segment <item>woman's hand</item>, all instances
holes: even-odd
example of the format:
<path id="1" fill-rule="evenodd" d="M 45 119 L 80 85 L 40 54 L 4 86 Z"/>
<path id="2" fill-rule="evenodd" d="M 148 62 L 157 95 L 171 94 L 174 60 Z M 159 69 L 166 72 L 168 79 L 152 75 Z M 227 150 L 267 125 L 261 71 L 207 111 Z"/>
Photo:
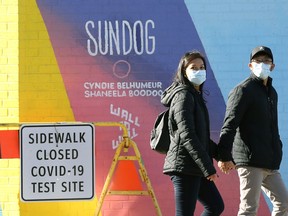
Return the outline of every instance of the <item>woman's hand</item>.
<path id="1" fill-rule="evenodd" d="M 215 182 L 219 176 L 216 174 L 214 174 L 209 176 L 208 175 L 207 180 L 211 181 L 214 181 Z"/>

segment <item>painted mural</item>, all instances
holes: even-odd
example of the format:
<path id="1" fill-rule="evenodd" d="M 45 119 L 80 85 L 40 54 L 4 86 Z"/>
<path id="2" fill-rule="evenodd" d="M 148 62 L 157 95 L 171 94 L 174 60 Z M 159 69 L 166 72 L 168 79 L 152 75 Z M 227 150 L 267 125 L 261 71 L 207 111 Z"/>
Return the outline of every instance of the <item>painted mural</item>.
<path id="1" fill-rule="evenodd" d="M 264 44 L 271 47 L 275 54 L 277 74 L 272 74 L 276 80 L 288 80 L 284 72 L 287 64 L 277 66 L 277 62 L 285 62 L 285 58 L 280 43 L 275 44 L 280 32 L 288 27 L 285 22 L 287 3 L 281 6 L 265 1 L 271 10 L 266 17 L 261 16 L 265 6 L 247 10 L 248 1 L 234 4 L 223 1 L 217 4 L 182 0 L 162 1 L 148 0 L 142 1 L 122 0 L 118 1 L 92 0 L 37 0 L 34 8 L 42 19 L 45 33 L 52 48 L 52 53 L 47 51 L 50 60 L 41 62 L 36 60 L 31 64 L 47 65 L 56 60 L 56 67 L 43 72 L 50 78 L 52 93 L 45 91 L 45 96 L 56 95 L 53 86 L 53 82 L 63 82 L 64 89 L 60 88 L 63 95 L 67 94 L 68 101 L 61 100 L 57 103 L 66 103 L 68 120 L 83 122 L 123 122 L 129 131 L 129 136 L 137 143 L 163 215 L 169 216 L 174 214 L 173 186 L 168 177 L 162 174 L 164 156 L 151 151 L 149 144 L 150 131 L 157 114 L 166 108 L 160 104 L 160 94 L 171 82 L 180 58 L 185 52 L 196 49 L 206 54 L 208 77 L 204 87 L 206 100 L 210 115 L 212 139 L 217 142 L 225 111 L 225 101 L 231 88 L 243 79 L 249 71 L 246 67 L 251 49 L 256 46 Z M 99 197 L 115 152 L 121 139 L 122 131 L 118 128 L 106 128 L 96 127 L 95 153 L 96 163 L 96 201 Z M 135 215 L 139 216 L 156 215 L 151 199 L 134 196 L 107 196 L 102 209 L 102 215 Z M 226 176 L 219 172 L 220 178 L 216 183 L 225 201 L 224 216 L 237 215 L 239 201 L 238 177 L 235 171 Z M 39 121 L 44 115 L 41 110 L 37 113 L 30 107 L 47 106 L 50 104 L 37 99 L 25 102 L 36 89 L 44 88 L 46 84 L 44 79 L 33 91 L 33 86 L 27 91 L 21 91 L 20 105 L 24 106 L 19 116 L 26 121 L 32 116 L 33 121 Z M 10 139 L 14 146 L 3 145 L 7 141 L 0 140 L 1 158 L 19 158 L 19 151 L 17 131 L 0 132 L 0 138 Z M 286 85 L 274 82 L 279 89 L 280 107 L 280 127 L 285 143 L 288 139 L 286 133 L 287 116 L 285 112 L 287 103 L 282 101 L 287 94 Z M 271 207 L 263 195 L 260 201 L 259 215 L 269 215 Z M 125 185 L 129 189 L 133 188 L 127 178 L 112 179 L 112 186 L 116 187 Z M 268 33 L 264 28 L 258 28 L 256 32 L 254 27 L 266 22 L 276 30 Z M 122 176 L 127 176 L 135 167 L 128 167 L 118 169 Z M 37 82 L 39 70 L 32 74 L 31 82 Z M 44 120 L 58 121 L 57 115 L 47 114 L 52 117 Z M 200 215 L 202 208 L 199 204 L 195 215 Z M 30 29 L 33 29 L 33 19 L 28 19 Z M 35 40 L 35 44 L 41 48 L 42 41 Z M 28 207 L 22 206 L 22 210 L 28 214 Z M 51 110 L 57 110 L 58 106 L 51 106 Z M 22 89 L 29 88 L 22 83 Z M 58 75 L 52 76 L 52 72 Z M 287 168 L 284 162 L 283 168 Z M 30 71 L 34 68 L 29 66 Z M 243 41 L 243 45 L 238 45 Z"/>
<path id="2" fill-rule="evenodd" d="M 155 116 L 163 107 L 159 106 L 159 97 L 163 89 L 170 83 L 180 57 L 184 52 L 195 49 L 206 53 L 184 2 L 174 1 L 165 4 L 165 8 L 162 2 L 147 1 L 143 4 L 139 4 L 132 1 L 114 2 L 113 6 L 103 1 L 88 1 L 84 3 L 65 1 L 58 2 L 51 7 L 51 1 L 37 1 L 39 7 L 48 31 L 70 101 L 76 121 L 122 121 L 130 131 L 130 137 L 136 141 L 143 153 L 147 152 L 147 157 L 143 156 L 144 161 L 148 161 L 150 155 L 148 142 L 149 132 Z M 217 136 L 222 122 L 225 104 L 209 63 L 208 64 L 208 71 L 210 71 L 206 85 L 208 108 L 210 112 L 212 137 L 217 140 Z M 159 200 L 168 200 L 173 204 L 173 197 L 171 191 L 168 197 L 164 192 L 168 187 L 156 183 L 155 188 L 163 188 L 157 195 Z M 100 146 L 96 146 L 96 163 L 106 159 L 107 155 L 103 154 Z M 106 141 L 104 132 L 101 135 L 102 145 L 110 145 L 112 150 L 117 147 L 117 140 L 112 140 L 112 144 Z M 163 158 L 159 156 L 159 158 L 155 157 L 154 162 L 160 165 L 157 170 L 156 176 L 151 175 L 152 180 L 160 174 Z M 98 166 L 96 178 L 98 190 L 100 186 L 100 176 L 105 176 L 105 171 Z M 171 211 L 170 207 L 162 211 Z M 124 4 L 130 7 L 120 7 Z M 172 17 L 171 14 L 178 14 Z"/>
<path id="3" fill-rule="evenodd" d="M 149 134 L 156 115 L 165 108 L 159 102 L 161 93 L 170 83 L 180 58 L 187 51 L 195 49 L 205 52 L 203 46 L 184 2 L 179 1 L 163 2 L 147 1 L 140 3 L 130 0 L 114 2 L 108 5 L 106 1 L 87 1 L 83 3 L 79 1 L 57 1 L 56 5 L 49 1 L 39 0 L 37 3 L 46 25 L 55 54 L 76 121 L 92 122 L 105 121 L 119 121 L 124 123 L 129 130 L 130 136 L 138 145 L 145 162 L 153 158 L 153 162 L 147 165 L 148 172 L 160 203 L 164 216 L 173 210 L 173 195 L 171 185 L 167 176 L 162 176 L 163 157 L 151 151 L 149 145 Z M 211 115 L 211 129 L 216 140 L 223 118 L 225 104 L 209 63 L 208 65 L 209 76 L 206 85 L 206 95 Z M 112 139 L 108 132 L 97 135 L 101 143 L 96 141 L 96 178 L 98 193 L 108 169 L 98 165 L 103 163 L 109 165 L 111 154 L 116 147 L 120 140 Z M 148 202 L 140 204 L 148 215 L 153 215 L 154 210 Z M 141 197 L 131 203 L 131 209 L 135 202 L 141 202 Z M 128 7 L 121 7 L 124 3 Z M 170 16 L 175 13 L 178 16 Z M 164 193 L 167 189 L 170 193 Z"/>

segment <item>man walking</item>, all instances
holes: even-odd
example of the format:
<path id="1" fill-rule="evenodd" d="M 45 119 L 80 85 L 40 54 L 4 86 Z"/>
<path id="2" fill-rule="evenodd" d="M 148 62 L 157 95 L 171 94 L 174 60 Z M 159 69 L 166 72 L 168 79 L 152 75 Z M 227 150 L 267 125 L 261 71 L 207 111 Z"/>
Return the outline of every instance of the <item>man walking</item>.
<path id="1" fill-rule="evenodd" d="M 272 85 L 272 78 L 269 77 L 275 66 L 272 52 L 270 48 L 263 46 L 258 46 L 252 50 L 250 57 L 250 61 L 248 65 L 251 71 L 251 75 L 245 80 L 235 87 L 230 93 L 228 98 L 226 112 L 223 126 L 221 130 L 219 145 L 219 161 L 218 166 L 222 171 L 227 172 L 234 167 L 233 161 L 235 163 L 240 182 L 240 202 L 238 216 L 256 216 L 259 205 L 259 201 L 262 189 L 272 202 L 273 206 L 272 216 L 288 216 L 288 193 L 284 183 L 278 170 L 282 159 L 282 144 L 278 129 L 277 104 L 278 100 L 276 91 Z"/>

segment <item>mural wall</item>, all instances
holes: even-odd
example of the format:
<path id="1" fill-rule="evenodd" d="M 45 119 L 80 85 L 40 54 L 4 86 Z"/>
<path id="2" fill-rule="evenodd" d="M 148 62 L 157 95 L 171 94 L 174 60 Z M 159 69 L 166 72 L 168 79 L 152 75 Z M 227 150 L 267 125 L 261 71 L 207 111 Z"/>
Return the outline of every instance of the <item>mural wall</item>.
<path id="1" fill-rule="evenodd" d="M 276 67 L 272 75 L 279 94 L 279 122 L 281 137 L 284 144 L 284 155 L 281 170 L 288 187 L 287 157 L 288 131 L 287 97 L 288 91 L 285 85 L 288 79 L 286 71 L 288 64 L 285 56 L 287 48 L 286 37 L 288 33 L 287 20 L 288 3 L 281 1 L 276 3 L 266 0 L 256 4 L 249 1 L 221 1 L 216 3 L 212 1 L 187 1 L 183 0 L 163 1 L 148 0 L 137 2 L 130 0 L 113 1 L 95 0 L 77 1 L 61 0 L 30 0 L 20 7 L 23 26 L 20 22 L 20 50 L 19 95 L 20 101 L 19 116 L 20 122 L 56 122 L 60 121 L 103 122 L 113 121 L 124 123 L 129 132 L 129 136 L 137 143 L 163 215 L 173 215 L 174 209 L 173 186 L 168 177 L 162 174 L 164 156 L 150 151 L 149 141 L 150 131 L 157 114 L 165 108 L 160 104 L 160 94 L 169 85 L 178 65 L 178 61 L 185 52 L 195 49 L 205 53 L 208 61 L 207 68 L 208 78 L 205 84 L 205 97 L 210 114 L 212 139 L 217 142 L 225 111 L 225 103 L 229 92 L 236 84 L 249 75 L 248 63 L 251 50 L 257 45 L 267 45 L 273 50 Z M 90 202 L 66 203 L 20 203 L 20 211 L 25 215 L 56 215 L 78 215 L 85 209 L 85 215 L 93 214 L 116 149 L 121 138 L 122 131 L 117 128 L 96 128 L 96 198 Z M 157 215 L 152 202 L 149 198 L 133 196 L 108 196 L 102 208 L 102 215 Z M 219 172 L 220 177 L 217 183 L 225 201 L 225 211 L 223 215 L 236 215 L 239 202 L 238 178 L 235 171 L 227 175 Z M 258 215 L 269 215 L 271 204 L 263 195 Z M 11 146 L 2 144 L 2 158 L 10 158 L 9 153 L 5 154 Z M 19 157 L 16 138 L 13 157 Z M 198 204 L 196 215 L 200 215 L 202 207 Z"/>

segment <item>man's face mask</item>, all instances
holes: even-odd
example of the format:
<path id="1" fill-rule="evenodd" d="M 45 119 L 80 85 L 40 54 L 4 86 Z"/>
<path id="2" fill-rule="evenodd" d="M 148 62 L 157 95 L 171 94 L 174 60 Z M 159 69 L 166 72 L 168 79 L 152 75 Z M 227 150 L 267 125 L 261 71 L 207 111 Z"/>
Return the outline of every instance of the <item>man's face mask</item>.
<path id="1" fill-rule="evenodd" d="M 261 63 L 252 62 L 251 65 L 252 63 L 252 72 L 258 77 L 264 80 L 265 79 L 267 79 L 271 72 L 270 70 L 271 66 L 270 64 L 264 64 L 263 62 Z"/>

